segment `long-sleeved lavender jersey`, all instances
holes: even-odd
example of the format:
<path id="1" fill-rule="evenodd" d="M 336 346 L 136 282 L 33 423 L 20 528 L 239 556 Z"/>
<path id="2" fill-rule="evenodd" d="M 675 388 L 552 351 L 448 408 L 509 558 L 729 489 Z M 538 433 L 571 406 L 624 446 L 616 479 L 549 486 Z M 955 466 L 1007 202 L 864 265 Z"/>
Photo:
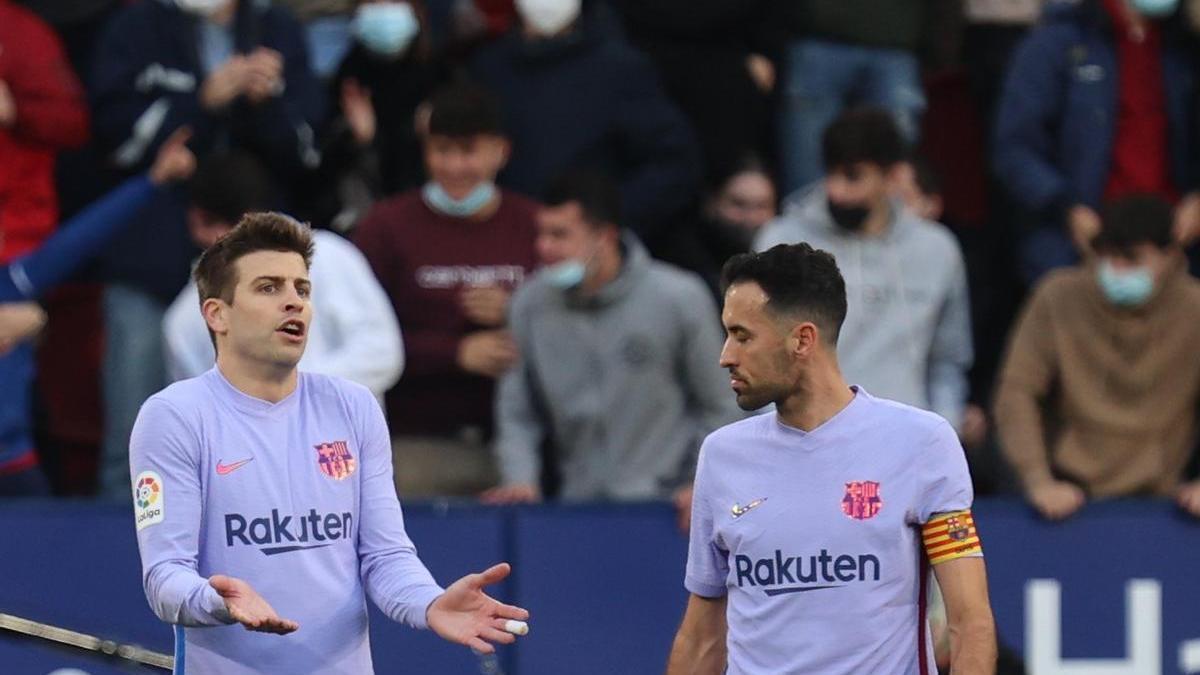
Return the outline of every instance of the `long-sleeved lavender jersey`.
<path id="1" fill-rule="evenodd" d="M 200 376 L 171 385 L 145 402 L 132 432 L 130 455 L 135 515 L 146 595 L 157 617 L 176 626 L 176 673 L 372 673 L 364 590 L 390 618 L 423 629 L 427 607 L 442 591 L 419 559 L 406 532 L 393 484 L 389 436 L 380 407 L 366 387 L 329 377 L 301 372 L 295 392 L 274 405 L 239 391 L 215 368 Z M 218 573 L 244 579 L 273 606 L 281 617 L 298 621 L 300 629 L 285 636 L 248 631 L 232 621 L 207 578 Z"/>

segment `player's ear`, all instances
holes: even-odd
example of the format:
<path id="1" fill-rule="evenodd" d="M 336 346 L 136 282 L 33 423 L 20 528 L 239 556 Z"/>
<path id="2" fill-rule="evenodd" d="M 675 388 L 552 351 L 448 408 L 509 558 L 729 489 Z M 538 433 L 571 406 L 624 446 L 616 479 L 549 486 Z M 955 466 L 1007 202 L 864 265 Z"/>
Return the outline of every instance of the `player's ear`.
<path id="1" fill-rule="evenodd" d="M 228 332 L 228 306 L 221 298 L 208 298 L 202 304 L 201 311 L 208 328 L 214 333 L 220 335 Z"/>
<path id="2" fill-rule="evenodd" d="M 789 350 L 793 355 L 803 358 L 807 358 L 811 356 L 819 339 L 819 333 L 814 323 L 806 321 L 796 324 L 793 328 L 789 337 Z"/>

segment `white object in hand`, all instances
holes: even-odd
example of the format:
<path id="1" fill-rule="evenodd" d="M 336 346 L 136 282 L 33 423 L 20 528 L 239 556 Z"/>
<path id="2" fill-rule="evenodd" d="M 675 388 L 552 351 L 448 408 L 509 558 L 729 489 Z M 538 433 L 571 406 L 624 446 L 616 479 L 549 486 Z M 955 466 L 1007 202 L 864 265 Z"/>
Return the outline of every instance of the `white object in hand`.
<path id="1" fill-rule="evenodd" d="M 522 636 L 526 635 L 529 631 L 528 623 L 522 621 L 509 619 L 505 621 L 504 628 L 505 631 L 515 635 Z"/>

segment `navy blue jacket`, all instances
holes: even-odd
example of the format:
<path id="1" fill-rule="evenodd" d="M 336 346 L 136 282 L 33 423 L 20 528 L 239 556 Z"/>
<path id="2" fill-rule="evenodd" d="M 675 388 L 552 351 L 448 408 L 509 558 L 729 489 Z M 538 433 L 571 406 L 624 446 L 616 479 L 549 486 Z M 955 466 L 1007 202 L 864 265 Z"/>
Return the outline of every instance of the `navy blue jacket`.
<path id="1" fill-rule="evenodd" d="M 1048 4 L 1041 23 L 1023 40 L 1012 58 L 996 117 L 993 163 L 998 176 L 1019 204 L 1060 224 L 1064 208 L 1080 203 L 1094 207 L 1100 206 L 1110 169 L 1116 132 L 1118 96 L 1118 59 L 1112 21 L 1099 0 L 1086 0 L 1078 5 Z M 1171 179 L 1177 189 L 1184 193 L 1196 188 L 1195 149 L 1194 78 L 1186 39 L 1180 26 L 1168 21 L 1163 27 L 1163 68 L 1167 109 Z"/>
<path id="2" fill-rule="evenodd" d="M 478 51 L 471 64 L 471 73 L 500 97 L 513 153 L 498 182 L 509 188 L 538 198 L 551 179 L 566 169 L 584 167 L 605 171 L 619 181 L 626 224 L 646 238 L 689 204 L 696 194 L 701 174 L 698 147 L 689 123 L 661 90 L 653 66 L 595 12 L 585 13 L 578 29 L 563 38 L 526 42 L 518 27 Z"/>
<path id="3" fill-rule="evenodd" d="M 211 150 L 234 147 L 254 153 L 286 181 L 320 162 L 313 133 L 322 111 L 322 92 L 310 69 L 303 30 L 287 11 L 258 0 L 240 0 L 235 23 L 235 50 L 247 54 L 260 44 L 280 52 L 284 60 L 284 93 L 256 107 L 240 99 L 221 115 L 202 111 L 198 97 L 205 75 L 200 61 L 197 19 L 179 10 L 171 0 L 149 0 L 130 5 L 112 17 L 98 43 L 89 85 L 95 133 L 112 165 L 124 173 L 145 170 L 153 160 L 158 147 L 175 129 L 188 124 L 195 132 L 189 146 L 202 158 Z M 185 284 L 195 251 L 187 235 L 184 217 L 186 203 L 181 191 L 164 191 L 137 221 L 113 243 L 103 257 L 105 279 L 134 286 L 168 303 Z"/>

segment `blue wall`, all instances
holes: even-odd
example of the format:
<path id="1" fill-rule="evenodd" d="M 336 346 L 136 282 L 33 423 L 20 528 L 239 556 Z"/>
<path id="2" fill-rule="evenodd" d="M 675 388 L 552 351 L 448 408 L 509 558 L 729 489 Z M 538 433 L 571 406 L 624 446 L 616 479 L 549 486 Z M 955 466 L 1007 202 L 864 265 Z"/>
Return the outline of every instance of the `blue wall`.
<path id="1" fill-rule="evenodd" d="M 558 674 L 593 675 L 660 673 L 687 596 L 681 586 L 687 541 L 675 530 L 672 510 L 664 505 L 496 509 L 427 505 L 407 507 L 405 520 L 423 558 L 443 583 L 501 560 L 513 562 L 515 573 L 495 594 L 528 607 L 533 614 L 531 634 L 517 647 L 502 649 L 500 661 L 508 675 Z M 1180 646 L 1200 635 L 1200 527 L 1163 502 L 1095 504 L 1063 525 L 1040 522 L 1019 502 L 981 501 L 975 508 L 989 566 L 993 604 L 1004 641 L 1019 649 L 1026 645 L 1026 600 L 1030 579 L 1057 579 L 1061 595 L 1061 659 L 1127 659 L 1126 584 L 1133 579 L 1155 580 L 1161 590 L 1161 673 L 1180 673 Z M 171 631 L 150 614 L 141 589 L 136 545 L 129 507 L 81 502 L 0 503 L 0 611 L 171 652 Z M 481 667 L 469 651 L 394 624 L 375 613 L 372 618 L 372 641 L 379 673 L 479 673 Z M 44 675 L 56 668 L 74 666 L 95 674 L 137 671 L 114 669 L 112 663 L 10 637 L 0 637 L 0 673 Z M 1154 675 L 1130 665 L 1129 675 Z M 1153 620 L 1148 613 L 1135 621 Z"/>

